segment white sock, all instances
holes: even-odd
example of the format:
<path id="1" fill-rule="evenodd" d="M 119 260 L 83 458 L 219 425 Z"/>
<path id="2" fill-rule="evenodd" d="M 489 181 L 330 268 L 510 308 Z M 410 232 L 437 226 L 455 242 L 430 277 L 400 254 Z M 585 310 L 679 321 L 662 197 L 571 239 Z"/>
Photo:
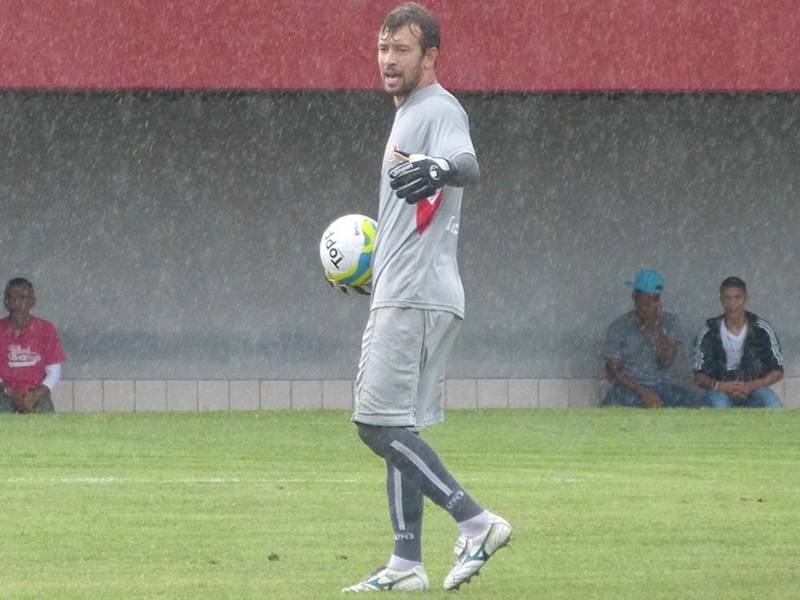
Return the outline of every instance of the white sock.
<path id="1" fill-rule="evenodd" d="M 409 571 L 418 566 L 423 564 L 420 562 L 404 559 L 393 554 L 391 557 L 387 566 L 389 569 L 400 572 Z"/>
<path id="2" fill-rule="evenodd" d="M 487 532 L 490 526 L 489 519 L 491 515 L 488 511 L 485 510 L 474 517 L 458 523 L 460 529 L 462 534 L 468 537 L 477 537 Z"/>

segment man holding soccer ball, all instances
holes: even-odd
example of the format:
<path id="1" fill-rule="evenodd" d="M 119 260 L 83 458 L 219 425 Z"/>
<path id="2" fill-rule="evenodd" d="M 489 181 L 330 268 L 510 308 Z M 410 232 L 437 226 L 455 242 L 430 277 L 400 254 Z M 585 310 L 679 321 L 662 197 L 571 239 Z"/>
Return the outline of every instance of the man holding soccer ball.
<path id="1" fill-rule="evenodd" d="M 445 366 L 464 315 L 464 295 L 457 264 L 457 243 L 463 187 L 477 183 L 480 173 L 469 131 L 468 117 L 458 101 L 437 82 L 436 71 L 440 41 L 439 24 L 427 10 L 412 2 L 396 8 L 386 16 L 378 35 L 378 60 L 384 91 L 393 97 L 397 113 L 383 159 L 377 235 L 373 257 L 371 312 L 364 332 L 356 386 L 356 406 L 353 418 L 362 441 L 386 462 L 389 509 L 395 537 L 394 550 L 388 563 L 361 582 L 342 590 L 348 592 L 389 591 L 426 591 L 430 584 L 422 563 L 421 536 L 424 496 L 449 513 L 461 529 L 455 548 L 457 561 L 443 582 L 446 590 L 456 589 L 476 574 L 496 551 L 507 544 L 512 534 L 509 523 L 480 506 L 442 463 L 436 452 L 418 435 L 422 429 L 442 421 Z"/>

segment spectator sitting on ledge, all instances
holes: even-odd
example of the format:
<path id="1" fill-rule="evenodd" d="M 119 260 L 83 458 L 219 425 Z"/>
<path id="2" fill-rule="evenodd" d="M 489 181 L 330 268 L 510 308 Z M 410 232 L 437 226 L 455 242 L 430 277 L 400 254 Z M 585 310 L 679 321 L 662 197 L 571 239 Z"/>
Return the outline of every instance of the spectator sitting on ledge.
<path id="1" fill-rule="evenodd" d="M 662 302 L 663 278 L 659 272 L 654 270 L 640 270 L 633 281 L 627 283 L 633 287 L 632 297 L 634 308 L 610 324 L 607 333 L 605 347 L 606 374 L 612 386 L 602 402 L 603 406 L 657 408 L 664 407 L 697 407 L 701 405 L 701 399 L 690 390 L 671 382 L 670 369 L 675 363 L 683 339 L 678 315 L 664 311 Z"/>
<path id="2" fill-rule="evenodd" d="M 0 412 L 33 413 L 51 413 L 55 410 L 50 393 L 61 377 L 61 365 L 65 357 L 56 328 L 52 323 L 30 314 L 36 303 L 33 285 L 25 278 L 13 278 L 7 284 L 4 291 L 4 305 L 9 315 L 0 321 Z"/>
<path id="3" fill-rule="evenodd" d="M 782 408 L 781 400 L 770 386 L 780 381 L 783 376 L 783 359 L 779 342 L 771 324 L 764 319 L 746 310 L 747 294 L 747 284 L 738 277 L 727 277 L 720 286 L 720 300 L 724 311 L 722 315 L 707 320 L 696 340 L 694 360 L 695 380 L 700 387 L 706 389 L 705 397 L 710 405 L 715 408 L 741 407 L 762 408 Z"/>

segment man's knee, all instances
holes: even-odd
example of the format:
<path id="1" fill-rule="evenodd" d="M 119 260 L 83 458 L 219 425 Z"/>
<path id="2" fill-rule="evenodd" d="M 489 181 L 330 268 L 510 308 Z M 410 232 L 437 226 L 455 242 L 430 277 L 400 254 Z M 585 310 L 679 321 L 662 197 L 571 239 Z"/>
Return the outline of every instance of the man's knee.
<path id="1" fill-rule="evenodd" d="M 727 394 L 718 390 L 709 389 L 705 392 L 703 397 L 706 405 L 711 408 L 729 408 L 734 405 L 731 399 Z"/>
<path id="2" fill-rule="evenodd" d="M 753 407 L 768 408 L 782 408 L 782 403 L 777 393 L 769 387 L 762 387 L 755 390 L 749 394 L 749 399 Z"/>
<path id="3" fill-rule="evenodd" d="M 411 443 L 417 439 L 417 434 L 404 427 L 367 425 L 363 423 L 357 422 L 359 436 L 363 443 L 369 447 L 374 453 L 383 458 L 387 458 L 393 451 L 392 444 L 396 441 L 401 441 L 406 444 Z"/>
<path id="4" fill-rule="evenodd" d="M 0 413 L 11 413 L 16 412 L 15 408 L 11 401 L 10 397 L 6 395 L 2 392 L 0 392 Z"/>
<path id="5" fill-rule="evenodd" d="M 358 434 L 362 442 L 372 450 L 377 456 L 385 457 L 388 451 L 389 437 L 387 434 L 387 427 L 364 424 L 365 423 L 357 423 Z"/>
<path id="6" fill-rule="evenodd" d="M 608 392 L 603 400 L 602 399 L 601 405 L 607 407 L 643 407 L 642 399 L 637 394 L 630 390 L 617 386 L 613 386 Z"/>
<path id="7" fill-rule="evenodd" d="M 34 406 L 31 412 L 40 414 L 45 413 L 53 413 L 55 412 L 53 403 L 50 394 L 48 394 L 40 399 Z"/>

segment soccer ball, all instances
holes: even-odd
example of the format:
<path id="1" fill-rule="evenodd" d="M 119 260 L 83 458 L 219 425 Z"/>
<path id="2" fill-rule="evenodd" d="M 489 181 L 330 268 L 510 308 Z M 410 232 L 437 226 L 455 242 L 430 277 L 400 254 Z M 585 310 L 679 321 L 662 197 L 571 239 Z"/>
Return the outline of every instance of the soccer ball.
<path id="1" fill-rule="evenodd" d="M 358 214 L 351 214 L 340 217 L 330 224 L 323 234 L 320 243 L 320 257 L 327 279 L 331 285 L 347 293 L 354 292 L 368 295 L 371 291 L 371 281 L 372 273 L 371 264 L 377 226 L 376 221 L 366 216 Z"/>

